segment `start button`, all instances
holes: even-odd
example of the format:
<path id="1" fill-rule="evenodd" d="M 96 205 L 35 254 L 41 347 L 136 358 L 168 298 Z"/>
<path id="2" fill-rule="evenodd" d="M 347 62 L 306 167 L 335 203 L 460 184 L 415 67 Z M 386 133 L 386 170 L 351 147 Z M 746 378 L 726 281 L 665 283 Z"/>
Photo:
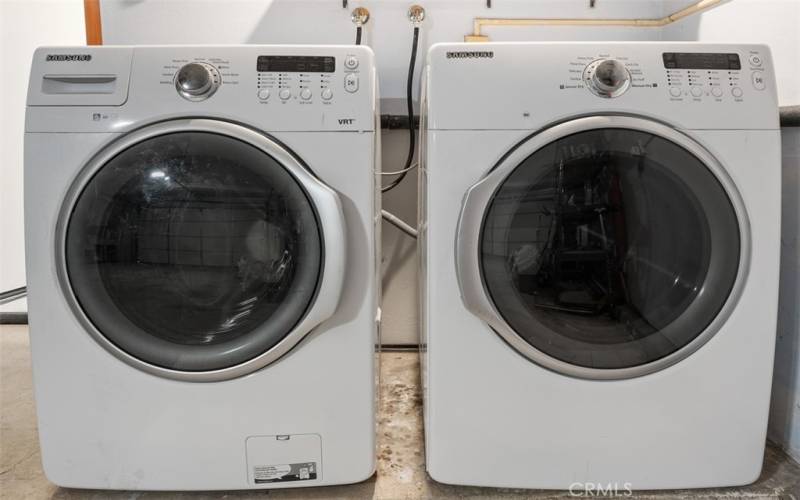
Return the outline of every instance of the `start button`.
<path id="1" fill-rule="evenodd" d="M 765 90 L 766 86 L 764 75 L 762 71 L 754 71 L 751 76 L 753 86 L 755 89 L 760 91 Z"/>

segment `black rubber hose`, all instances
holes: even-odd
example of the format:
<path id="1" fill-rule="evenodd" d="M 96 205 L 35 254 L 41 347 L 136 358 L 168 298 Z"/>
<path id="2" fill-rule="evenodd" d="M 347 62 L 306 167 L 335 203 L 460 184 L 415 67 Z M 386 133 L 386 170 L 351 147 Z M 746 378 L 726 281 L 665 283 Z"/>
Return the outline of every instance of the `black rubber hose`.
<path id="1" fill-rule="evenodd" d="M 413 82 L 419 35 L 419 27 L 414 26 L 413 39 L 407 79 L 407 87 L 406 91 L 409 138 L 409 146 L 406 160 L 403 168 L 403 172 L 393 181 L 389 185 L 382 187 L 382 192 L 387 192 L 394 188 L 402 182 L 406 176 L 412 163 L 416 144 L 414 117 L 413 102 L 412 98 Z"/>
<path id="2" fill-rule="evenodd" d="M 361 44 L 362 34 L 362 28 L 361 26 L 357 26 L 356 30 L 356 34 L 355 45 L 359 45 Z"/>

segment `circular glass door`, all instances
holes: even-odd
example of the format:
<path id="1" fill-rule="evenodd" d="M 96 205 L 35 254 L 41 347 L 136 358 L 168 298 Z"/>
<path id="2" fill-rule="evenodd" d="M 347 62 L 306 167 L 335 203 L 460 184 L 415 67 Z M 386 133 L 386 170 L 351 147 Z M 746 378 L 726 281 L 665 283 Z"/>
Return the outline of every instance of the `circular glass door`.
<path id="1" fill-rule="evenodd" d="M 246 362 L 273 348 L 301 321 L 314 300 L 321 279 L 323 263 L 323 241 L 315 208 L 303 186 L 281 162 L 260 148 L 231 136 L 203 131 L 180 131 L 149 137 L 122 150 L 99 167 L 83 185 L 72 206 L 65 232 L 64 261 L 68 283 L 82 312 L 101 335 L 131 357 L 157 367 L 187 372 L 219 370 Z"/>
<path id="2" fill-rule="evenodd" d="M 681 145 L 652 131 L 607 126 L 576 131 L 549 141 L 510 167 L 485 200 L 477 248 L 480 282 L 501 326 L 515 335 L 514 343 L 550 367 L 575 375 L 596 376 L 599 371 L 617 370 L 632 375 L 644 373 L 635 369 L 674 356 L 704 336 L 730 297 L 738 276 L 743 243 L 736 209 L 719 179 L 700 158 Z"/>

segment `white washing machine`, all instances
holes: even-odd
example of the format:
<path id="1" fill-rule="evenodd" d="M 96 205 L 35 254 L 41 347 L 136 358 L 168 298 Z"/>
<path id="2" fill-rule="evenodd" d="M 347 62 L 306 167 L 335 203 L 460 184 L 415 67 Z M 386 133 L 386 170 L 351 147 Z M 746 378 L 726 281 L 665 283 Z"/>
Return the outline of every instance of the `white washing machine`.
<path id="1" fill-rule="evenodd" d="M 373 55 L 369 48 L 345 46 L 42 47 L 34 55 L 28 98 L 25 152 L 25 193 L 27 268 L 33 371 L 43 466 L 48 479 L 61 486 L 120 489 L 200 490 L 315 486 L 362 481 L 374 473 L 378 288 L 376 271 L 379 200 L 376 196 L 376 91 Z"/>
<path id="2" fill-rule="evenodd" d="M 421 219 L 423 337 L 427 468 L 434 479 L 446 483 L 578 491 L 685 488 L 747 484 L 759 477 L 765 443 L 775 335 L 780 239 L 780 142 L 773 65 L 767 46 L 636 43 L 519 43 L 435 45 L 429 52 L 427 66 Z"/>

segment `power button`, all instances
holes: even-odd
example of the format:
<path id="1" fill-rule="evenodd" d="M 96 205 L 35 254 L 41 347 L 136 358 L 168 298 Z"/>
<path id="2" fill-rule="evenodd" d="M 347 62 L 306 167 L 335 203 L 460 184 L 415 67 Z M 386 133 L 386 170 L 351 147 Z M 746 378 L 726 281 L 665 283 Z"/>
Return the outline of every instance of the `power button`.
<path id="1" fill-rule="evenodd" d="M 358 59 L 354 56 L 350 55 L 345 58 L 344 63 L 345 68 L 352 70 L 356 69 L 359 65 L 359 63 Z"/>

